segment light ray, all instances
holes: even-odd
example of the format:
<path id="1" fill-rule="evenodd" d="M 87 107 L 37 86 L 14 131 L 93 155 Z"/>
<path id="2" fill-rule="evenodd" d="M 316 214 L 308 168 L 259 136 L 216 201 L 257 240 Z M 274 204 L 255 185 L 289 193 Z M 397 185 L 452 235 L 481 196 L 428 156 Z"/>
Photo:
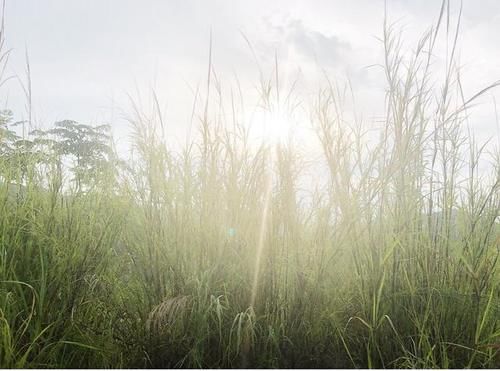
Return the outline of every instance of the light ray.
<path id="1" fill-rule="evenodd" d="M 271 174 L 269 173 L 266 180 L 264 199 L 264 206 L 263 210 L 258 242 L 256 256 L 253 281 L 251 294 L 250 307 L 254 307 L 258 289 L 260 270 L 262 255 L 265 244 L 265 239 L 267 232 L 268 216 L 271 198 L 272 183 Z"/>

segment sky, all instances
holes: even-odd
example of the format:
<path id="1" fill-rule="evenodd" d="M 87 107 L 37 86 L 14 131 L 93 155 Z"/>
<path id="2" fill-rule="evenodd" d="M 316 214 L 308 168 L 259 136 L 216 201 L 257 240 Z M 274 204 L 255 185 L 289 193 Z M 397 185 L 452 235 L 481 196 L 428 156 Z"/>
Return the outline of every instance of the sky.
<path id="1" fill-rule="evenodd" d="M 420 36 L 437 20 L 441 3 L 436 0 L 410 1 L 405 0 L 309 1 L 280 0 L 276 1 L 220 0 L 6 0 L 5 21 L 6 46 L 11 49 L 6 75 L 16 77 L 1 87 L 0 104 L 14 111 L 17 120 L 26 117 L 26 97 L 20 84 L 26 84 L 26 61 L 28 56 L 31 77 L 33 122 L 37 126 L 46 127 L 59 120 L 70 119 L 89 124 L 110 123 L 117 138 L 125 143 L 131 109 L 130 99 L 145 105 L 152 88 L 157 94 L 169 129 L 174 137 L 181 138 L 189 128 L 196 89 L 205 90 L 210 42 L 212 38 L 212 64 L 223 89 L 228 93 L 239 83 L 245 96 L 254 97 L 261 70 L 266 76 L 272 74 L 276 56 L 284 87 L 297 80 L 304 103 L 313 97 L 326 75 L 334 81 L 351 81 L 355 95 L 356 108 L 367 122 L 382 115 L 385 86 L 383 70 L 373 66 L 383 61 L 383 48 L 379 39 L 382 35 L 385 5 L 388 19 L 402 31 L 406 45 L 411 49 Z M 458 58 L 461 68 L 466 98 L 500 78 L 500 0 L 464 0 Z M 495 119 L 494 99 L 500 103 L 500 90 L 486 94 L 473 110 L 470 124 L 480 139 L 492 138 L 498 141 L 498 126 Z M 451 0 L 452 23 L 456 21 L 461 2 Z M 444 57 L 445 49 L 443 45 L 436 53 L 438 59 Z"/>

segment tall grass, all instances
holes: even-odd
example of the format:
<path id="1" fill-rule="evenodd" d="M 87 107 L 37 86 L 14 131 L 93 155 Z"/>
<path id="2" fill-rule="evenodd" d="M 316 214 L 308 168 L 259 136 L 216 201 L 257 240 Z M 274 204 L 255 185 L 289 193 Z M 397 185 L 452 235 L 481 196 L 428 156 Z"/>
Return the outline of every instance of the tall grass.
<path id="1" fill-rule="evenodd" d="M 155 96 L 151 111 L 135 105 L 130 119 L 132 156 L 117 169 L 118 177 L 101 176 L 98 187 L 74 187 L 62 160 L 55 155 L 47 159 L 35 151 L 20 162 L 0 157 L 0 366 L 5 367 L 419 367 L 500 367 L 500 278 L 497 270 L 499 253 L 500 157 L 497 147 L 488 154 L 465 129 L 469 106 L 496 83 L 469 99 L 463 96 L 458 69 L 455 64 L 456 34 L 445 35 L 452 41 L 444 76 L 432 74 L 432 55 L 443 21 L 450 22 L 445 1 L 437 23 L 418 43 L 411 54 L 404 51 L 400 35 L 389 23 L 384 25 L 385 72 L 387 81 L 385 118 L 377 140 L 367 137 L 366 126 L 344 112 L 342 89 L 327 80 L 309 111 L 322 157 L 319 164 L 292 139 L 280 143 L 256 142 L 238 113 L 246 107 L 234 98 L 227 103 L 209 62 L 205 103 L 199 118 L 199 134 L 180 151 L 166 145 L 165 126 Z M 278 65 L 269 80 L 262 78 L 261 107 L 266 112 L 289 106 L 290 95 L 279 85 Z M 304 174 L 324 169 L 315 187 L 303 190 Z M 489 155 L 487 170 L 480 171 L 481 160 Z"/>

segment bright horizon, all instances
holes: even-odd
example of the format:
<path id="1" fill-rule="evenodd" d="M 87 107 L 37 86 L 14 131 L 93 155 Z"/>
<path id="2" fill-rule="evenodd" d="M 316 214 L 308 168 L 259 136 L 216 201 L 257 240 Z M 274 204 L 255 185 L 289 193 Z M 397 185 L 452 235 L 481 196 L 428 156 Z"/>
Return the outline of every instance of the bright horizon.
<path id="1" fill-rule="evenodd" d="M 127 143 L 128 124 L 126 116 L 131 114 L 129 95 L 147 102 L 152 89 L 157 93 L 169 135 L 181 144 L 191 126 L 191 113 L 197 87 L 202 97 L 205 92 L 210 41 L 212 36 L 212 66 L 226 96 L 240 84 L 248 105 L 255 107 L 260 67 L 267 79 L 274 73 L 275 57 L 278 61 L 279 79 L 285 89 L 297 79 L 300 93 L 298 98 L 308 106 L 325 75 L 341 86 L 351 82 L 354 90 L 357 115 L 369 126 L 383 116 L 385 79 L 382 69 L 374 66 L 383 62 L 383 44 L 376 39 L 382 36 L 384 16 L 384 1 L 343 2 L 339 1 L 314 2 L 298 1 L 265 2 L 227 1 L 147 1 L 91 1 L 79 2 L 56 1 L 8 0 L 6 4 L 6 45 L 11 51 L 6 75 L 17 76 L 1 88 L 5 98 L 1 106 L 12 110 L 17 120 L 26 119 L 26 98 L 19 81 L 26 83 L 26 52 L 29 57 L 32 94 L 32 118 L 34 126 L 48 127 L 58 120 L 69 119 L 88 124 L 110 123 L 121 146 Z M 500 2 L 484 1 L 479 8 L 473 1 L 464 1 L 457 56 L 462 68 L 462 82 L 466 99 L 500 78 L 500 52 L 493 47 L 500 41 Z M 387 1 L 387 18 L 402 34 L 405 47 L 411 51 L 420 36 L 435 23 L 441 6 L 434 1 L 415 2 Z M 480 140 L 499 138 L 493 102 L 500 100 L 500 89 L 487 92 L 472 110 L 470 125 Z M 454 32 L 460 5 L 459 1 L 451 1 L 450 35 Z M 437 66 L 447 54 L 443 36 L 435 50 Z M 302 121 L 307 121 L 307 112 L 302 112 Z"/>

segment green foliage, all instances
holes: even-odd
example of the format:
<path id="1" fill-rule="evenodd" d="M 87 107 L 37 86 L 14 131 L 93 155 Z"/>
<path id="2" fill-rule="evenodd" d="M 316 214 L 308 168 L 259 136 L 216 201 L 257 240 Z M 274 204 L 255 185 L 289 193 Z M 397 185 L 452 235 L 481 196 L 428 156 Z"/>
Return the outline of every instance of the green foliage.
<path id="1" fill-rule="evenodd" d="M 11 150 L 12 143 L 19 139 L 19 138 L 13 130 L 8 127 L 12 123 L 13 115 L 11 111 L 7 110 L 2 110 L 4 111 L 0 111 L 0 153 L 3 155 L 7 153 Z"/>
<path id="2" fill-rule="evenodd" d="M 36 131 L 27 139 L 20 139 L 10 127 L 13 115 L 5 111 L 0 116 L 0 366 L 6 368 L 106 368 L 110 367 L 145 368 L 236 368 L 240 367 L 323 368 L 377 367 L 394 368 L 500 368 L 500 278 L 498 268 L 500 249 L 500 156 L 494 151 L 484 177 L 479 174 L 479 162 L 486 154 L 462 129 L 470 101 L 461 99 L 459 75 L 449 62 L 444 87 L 432 88 L 431 53 L 439 27 L 424 36 L 411 56 L 403 53 L 393 29 L 386 25 L 384 35 L 388 92 L 386 117 L 377 142 L 369 144 L 359 123 L 344 118 L 338 89 L 330 81 L 318 95 L 310 114 L 322 153 L 321 159 L 299 151 L 293 141 L 272 146 L 265 142 L 251 143 L 247 129 L 234 113 L 230 122 L 219 110 L 223 99 L 219 88 L 214 113 L 209 96 L 201 120 L 199 136 L 178 153 L 164 143 L 160 111 L 148 116 L 138 111 L 131 119 L 135 156 L 122 168 L 112 151 L 110 129 L 63 121 L 46 131 Z M 270 110 L 286 95 L 276 80 L 262 81 L 262 106 Z M 300 188 L 305 171 L 319 167 L 328 181 L 309 193 Z M 64 177 L 70 171 L 74 187 L 65 186 Z"/>
<path id="3" fill-rule="evenodd" d="M 53 151 L 56 156 L 66 157 L 74 161 L 74 166 L 71 167 L 77 190 L 81 190 L 85 186 L 92 186 L 99 180 L 104 177 L 113 175 L 112 161 L 114 153 L 110 144 L 109 125 L 91 126 L 82 124 L 69 120 L 56 122 L 53 129 L 45 131 L 38 130 L 32 133 L 38 137 L 34 142 L 46 145 Z"/>

